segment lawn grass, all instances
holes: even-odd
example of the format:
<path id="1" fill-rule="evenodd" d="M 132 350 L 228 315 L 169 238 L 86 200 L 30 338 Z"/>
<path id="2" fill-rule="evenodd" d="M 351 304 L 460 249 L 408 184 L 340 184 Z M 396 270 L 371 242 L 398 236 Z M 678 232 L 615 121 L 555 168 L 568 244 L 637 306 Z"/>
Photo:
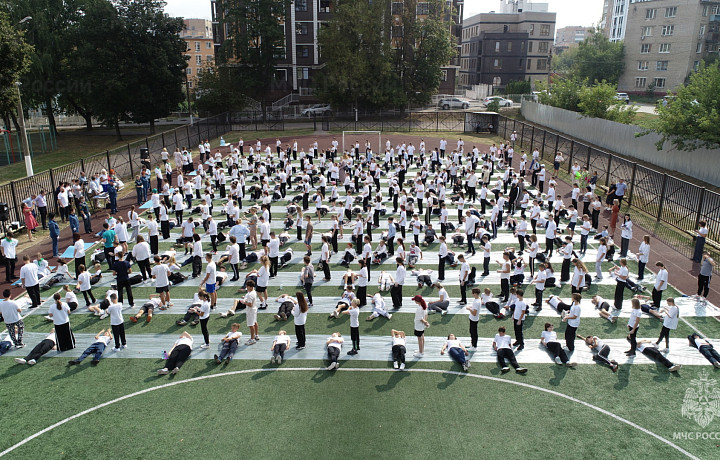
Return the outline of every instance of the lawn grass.
<path id="1" fill-rule="evenodd" d="M 330 372 L 317 369 L 326 363 L 309 361 L 292 364 L 307 371 L 266 372 L 221 376 L 161 389 L 121 401 L 64 424 L 15 450 L 8 458 L 96 458 L 98 450 L 122 453 L 123 458 L 333 458 L 406 457 L 411 451 L 413 458 L 468 458 L 479 455 L 489 458 L 545 458 L 559 456 L 577 458 L 642 458 L 650 452 L 653 458 L 682 458 L 681 454 L 654 438 L 612 418 L 553 394 L 449 373 L 419 373 L 414 370 L 437 368 L 458 371 L 458 366 L 433 363 L 409 363 L 410 372 L 391 372 L 388 363 L 352 362 L 352 368 L 383 369 L 389 372 Z M 162 364 L 159 359 L 113 359 L 90 369 L 89 363 L 69 369 L 61 359 L 44 360 L 32 368 L 14 365 L 10 359 L 0 359 L 0 376 L 12 377 L 13 385 L 4 385 L 0 392 L 6 401 L 23 402 L 0 414 L 5 430 L 0 445 L 3 449 L 45 427 L 98 404 L 141 390 L 170 382 L 259 367 L 269 369 L 275 366 L 236 360 L 226 367 L 202 360 L 189 360 L 177 377 L 158 377 L 152 372 Z M 696 372 L 671 375 L 650 364 L 622 367 L 617 375 L 600 366 L 586 366 L 580 371 L 549 365 L 530 365 L 528 374 L 501 376 L 495 364 L 481 363 L 472 366 L 471 373 L 549 389 L 591 403 L 671 439 L 674 431 L 696 431 L 698 424 L 681 416 L 682 395 Z M 715 441 L 677 441 L 679 445 L 704 459 L 716 455 Z M 663 400 L 658 400 L 657 386 L 662 386 Z"/>

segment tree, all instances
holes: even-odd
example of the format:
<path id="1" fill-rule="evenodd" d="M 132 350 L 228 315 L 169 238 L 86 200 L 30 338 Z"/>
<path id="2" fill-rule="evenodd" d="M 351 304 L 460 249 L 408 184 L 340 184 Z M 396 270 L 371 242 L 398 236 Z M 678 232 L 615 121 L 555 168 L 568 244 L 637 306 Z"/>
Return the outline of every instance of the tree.
<path id="1" fill-rule="evenodd" d="M 543 82 L 536 82 L 536 89 L 540 91 L 539 98 L 540 103 L 572 111 L 578 111 L 578 104 L 580 101 L 579 97 L 580 91 L 583 86 L 581 82 L 575 79 L 566 78 L 555 80 L 550 88 L 546 91 Z"/>
<path id="2" fill-rule="evenodd" d="M 587 80 L 591 83 L 605 81 L 616 85 L 624 69 L 624 44 L 620 42 L 611 43 L 600 30 L 597 29 L 579 45 L 576 52 L 565 58 L 570 67 L 568 76 L 582 81 Z"/>
<path id="3" fill-rule="evenodd" d="M 652 130 L 661 134 L 662 138 L 657 144 L 658 150 L 662 149 L 664 143 L 668 141 L 676 148 L 680 150 L 689 151 L 701 148 L 716 149 L 720 148 L 720 97 L 720 63 L 716 61 L 708 66 L 701 62 L 698 71 L 692 74 L 688 85 L 682 85 L 677 88 L 677 97 L 666 104 L 658 104 L 657 109 L 659 117 L 654 121 Z"/>
<path id="4" fill-rule="evenodd" d="M 572 47 L 565 50 L 558 55 L 553 56 L 551 61 L 552 71 L 555 73 L 564 77 L 568 77 L 572 70 L 573 65 L 576 60 L 578 51 L 578 47 Z"/>
<path id="5" fill-rule="evenodd" d="M 261 102 L 264 108 L 268 91 L 272 84 L 275 67 L 285 46 L 285 34 L 284 27 L 286 10 L 290 7 L 290 0 L 218 0 L 216 9 L 226 11 L 219 27 L 225 27 L 228 32 L 227 39 L 218 50 L 219 66 L 238 67 L 241 78 L 238 82 L 245 93 Z"/>
<path id="6" fill-rule="evenodd" d="M 0 61 L 2 65 L 0 69 L 0 114 L 5 122 L 7 129 L 11 129 L 9 120 L 16 107 L 17 101 L 17 92 L 15 84 L 30 66 L 30 56 L 33 51 L 32 46 L 26 43 L 23 32 L 16 30 L 8 14 L 0 11 Z"/>
<path id="7" fill-rule="evenodd" d="M 507 82 L 505 89 L 505 94 L 507 95 L 516 94 L 520 95 L 525 94 L 530 94 L 532 91 L 532 86 L 530 81 L 520 80 L 511 80 Z"/>
<path id="8" fill-rule="evenodd" d="M 584 87 L 580 90 L 578 108 L 583 115 L 590 117 L 600 118 L 628 124 L 633 123 L 637 110 L 636 106 L 629 106 L 623 101 L 616 98 L 617 86 L 606 82 L 603 82 L 589 87 Z"/>
<path id="9" fill-rule="evenodd" d="M 191 97 L 196 97 L 195 106 L 200 113 L 209 115 L 226 112 L 244 106 L 246 102 L 241 85 L 237 85 L 242 79 L 241 70 L 236 67 L 218 67 L 206 66 L 198 76 L 196 82 L 195 91 L 191 93 Z"/>
<path id="10" fill-rule="evenodd" d="M 131 103 L 130 120 L 139 123 L 149 123 L 151 134 L 155 133 L 155 119 L 166 116 L 175 109 L 184 98 L 182 90 L 187 62 L 184 54 L 187 49 L 187 43 L 179 35 L 183 28 L 183 19 L 165 16 L 163 2 L 156 0 L 114 0 L 119 15 L 124 24 L 124 29 L 131 53 L 132 59 L 124 64 L 128 71 L 129 82 L 134 89 L 130 93 L 132 99 Z"/>
<path id="11" fill-rule="evenodd" d="M 338 3 L 331 21 L 319 31 L 318 40 L 323 52 L 323 58 L 327 64 L 323 73 L 314 80 L 314 87 L 319 98 L 337 107 L 346 107 L 349 103 L 359 108 L 371 109 L 398 105 L 402 101 L 401 92 L 397 79 L 393 77 L 390 40 L 391 28 L 391 16 L 385 12 L 389 6 L 388 0 L 376 1 L 370 3 L 354 0 Z"/>

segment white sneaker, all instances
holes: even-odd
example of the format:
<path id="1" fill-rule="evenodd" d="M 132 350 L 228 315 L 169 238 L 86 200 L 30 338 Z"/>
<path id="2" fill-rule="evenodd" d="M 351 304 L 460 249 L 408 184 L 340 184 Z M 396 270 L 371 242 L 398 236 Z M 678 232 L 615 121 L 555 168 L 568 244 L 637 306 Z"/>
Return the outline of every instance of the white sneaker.
<path id="1" fill-rule="evenodd" d="M 27 363 L 25 359 L 21 358 L 15 358 L 15 362 L 18 364 L 25 364 Z"/>
<path id="2" fill-rule="evenodd" d="M 28 360 L 27 363 L 29 365 L 34 365 L 36 364 L 36 360 L 34 359 L 30 359 L 32 360 Z"/>
<path id="3" fill-rule="evenodd" d="M 101 316 L 101 313 L 96 311 L 95 313 L 94 311 L 94 316 Z"/>
<path id="4" fill-rule="evenodd" d="M 335 365 L 335 363 L 331 363 L 326 369 L 326 370 L 330 371 L 334 369 Z"/>
<path id="5" fill-rule="evenodd" d="M 403 370 L 405 369 L 405 363 L 401 363 L 400 366 L 401 367 L 398 369 Z"/>
<path id="6" fill-rule="evenodd" d="M 174 375 L 178 373 L 180 369 L 177 367 L 175 367 L 170 373 Z"/>
<path id="7" fill-rule="evenodd" d="M 472 351 L 476 351 L 477 349 L 477 347 L 470 347 L 469 350 Z"/>
<path id="8" fill-rule="evenodd" d="M 159 369 L 157 372 L 158 375 L 167 375 L 169 372 L 167 368 L 162 368 L 163 369 Z"/>
<path id="9" fill-rule="evenodd" d="M 669 372 L 676 372 L 678 370 L 683 366 L 679 364 L 676 364 L 668 369 Z"/>
<path id="10" fill-rule="evenodd" d="M 271 361 L 270 359 L 271 364 L 274 364 L 275 362 L 275 356 L 271 356 Z"/>
<path id="11" fill-rule="evenodd" d="M 393 362 L 393 367 L 394 369 L 398 369 L 399 367 L 399 363 L 396 361 Z M 17 363 L 17 358 L 16 361 Z"/>
<path id="12" fill-rule="evenodd" d="M 127 344 L 126 344 L 122 346 L 122 349 L 127 349 L 128 348 Z"/>
<path id="13" fill-rule="evenodd" d="M 669 353 L 670 351 L 670 349 L 668 348 L 666 348 L 661 351 L 664 353 Z"/>
<path id="14" fill-rule="evenodd" d="M 102 313 L 99 318 L 101 320 L 102 320 L 108 317 L 109 316 L 108 313 Z"/>
<path id="15" fill-rule="evenodd" d="M 49 321 L 51 321 L 54 319 L 48 315 L 49 316 L 44 316 L 45 319 Z"/>
<path id="16" fill-rule="evenodd" d="M 562 365 L 562 362 L 560 358 L 558 357 L 555 358 L 555 363 L 559 365 Z"/>
<path id="17" fill-rule="evenodd" d="M 282 364 L 282 357 L 278 355 L 276 358 L 276 363 L 278 364 Z"/>
<path id="18" fill-rule="evenodd" d="M 203 344 L 199 347 L 202 349 L 207 349 L 209 348 L 209 344 Z"/>
<path id="19" fill-rule="evenodd" d="M 441 314 L 443 316 L 447 314 L 448 313 L 447 310 L 443 310 Z"/>
<path id="20" fill-rule="evenodd" d="M 416 352 L 412 355 L 417 358 L 422 358 L 424 355 L 424 353 Z"/>
<path id="21" fill-rule="evenodd" d="M 256 343 L 257 342 L 253 339 L 249 339 L 246 343 L 246 345 L 252 345 Z"/>
<path id="22" fill-rule="evenodd" d="M 115 352 L 116 352 L 120 350 L 120 349 L 119 347 L 115 347 L 111 350 Z"/>
<path id="23" fill-rule="evenodd" d="M 388 320 L 392 319 L 393 314 L 392 316 L 392 314 L 388 314 L 387 318 Z"/>

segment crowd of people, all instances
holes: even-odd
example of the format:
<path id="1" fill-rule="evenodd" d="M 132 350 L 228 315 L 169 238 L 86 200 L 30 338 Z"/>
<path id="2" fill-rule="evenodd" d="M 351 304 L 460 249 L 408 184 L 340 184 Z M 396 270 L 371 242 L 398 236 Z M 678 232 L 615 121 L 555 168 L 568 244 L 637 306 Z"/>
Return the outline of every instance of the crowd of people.
<path id="1" fill-rule="evenodd" d="M 52 332 L 18 363 L 33 364 L 49 350 L 67 351 L 76 347 L 69 316 L 79 307 L 78 296 L 81 292 L 87 308 L 103 319 L 110 316 L 110 327 L 99 331 L 89 349 L 69 364 L 77 364 L 91 354 L 96 365 L 112 341 L 116 352 L 126 348 L 124 307 L 136 308 L 133 286 L 148 281 L 156 290 L 128 320 L 150 322 L 157 311 L 172 307 L 170 287 L 198 277 L 201 285 L 177 325 L 200 325 L 203 350 L 211 346 L 207 322 L 217 307 L 219 287 L 241 281 L 243 296 L 219 316 L 230 317 L 244 310 L 248 335 L 247 346 L 259 343 L 258 311 L 269 308 L 269 285 L 283 267 L 297 262 L 300 291 L 276 297 L 276 321 L 294 320 L 297 351 L 306 348 L 305 323 L 313 305 L 313 288 L 321 281 L 332 282 L 332 258 L 347 268 L 341 281 L 344 290 L 329 317 L 350 316 L 350 356 L 360 352 L 360 309 L 371 303 L 369 321 L 382 317 L 389 321 L 407 300 L 403 287 L 415 276 L 418 287 L 429 286 L 437 291 L 437 300 L 414 295 L 413 333 L 417 339 L 416 359 L 424 357 L 428 313 L 446 314 L 453 301 L 446 288 L 448 273 L 458 276 L 460 303 L 469 316 L 470 347 L 450 333 L 441 349 L 467 371 L 470 353 L 477 350 L 479 316 L 487 311 L 499 320 L 511 318 L 514 341 L 502 326 L 491 343 L 502 371 L 527 372 L 519 366 L 514 354 L 524 349 L 524 327 L 527 316 L 549 304 L 566 324 L 563 347 L 551 322 L 546 323 L 539 342 L 558 365 L 576 366 L 571 359 L 577 337 L 594 352 L 594 359 L 617 372 L 618 362 L 609 358 L 610 349 L 599 336 L 579 336 L 582 297 L 590 285 L 611 276 L 616 286 L 612 302 L 595 295 L 592 300 L 602 318 L 615 322 L 631 290 L 631 315 L 627 325 L 630 357 L 639 352 L 677 371 L 657 347 L 664 339 L 667 353 L 671 331 L 677 328 L 679 311 L 672 298 L 662 299 L 670 278 L 663 262 L 656 260 L 651 296 L 642 296 L 651 256 L 650 236 L 631 251 L 633 224 L 631 215 L 620 211 L 628 185 L 621 178 L 603 196 L 597 187 L 597 175 L 576 164 L 571 166 L 572 190 L 568 198 L 558 191 L 558 173 L 565 158 L 558 152 L 550 172 L 537 152 L 516 151 L 514 139 L 483 151 L 459 139 L 453 147 L 443 138 L 435 146 L 387 143 L 376 152 L 368 141 L 341 149 L 336 138 L 323 150 L 315 140 L 308 149 L 298 148 L 298 142 L 267 144 L 238 142 L 226 156 L 201 142 L 198 163 L 187 148 L 161 152 L 162 162 L 153 169 L 145 163 L 135 181 L 137 202 L 124 217 L 117 214 L 116 195 L 122 184 L 110 171 L 60 184 L 55 193 L 61 220 L 68 220 L 73 231 L 72 258 L 57 261 L 65 269 L 51 272 L 40 254 L 35 261 L 26 256 L 19 277 L 35 308 L 40 305 L 39 287 L 66 281 L 62 292 L 55 293 L 47 317 L 53 324 Z M 45 191 L 26 203 L 28 233 L 37 213 L 43 228 L 50 227 L 54 257 L 58 257 L 56 216 L 48 211 Z M 694 258 L 701 263 L 697 299 L 704 302 L 715 262 L 703 247 L 708 228 L 701 221 Z M 12 345 L 24 347 L 22 310 L 8 295 L 0 306 Z M 175 342 L 160 374 L 176 373 L 190 356 L 195 339 L 185 331 Z M 96 195 L 107 194 L 112 202 L 101 231 L 92 232 L 85 189 Z M 232 361 L 243 334 L 235 322 L 220 343 L 215 363 Z M 654 344 L 636 340 L 642 312 L 664 321 L 661 334 Z M 406 332 L 393 329 L 390 345 L 394 369 L 405 369 Z M 16 240 L 8 235 L 0 243 L 6 266 L 6 281 L 15 281 Z M 281 364 L 292 338 L 282 329 L 270 344 L 272 363 Z M 337 369 L 344 338 L 336 331 L 326 340 L 330 370 Z M 85 221 L 84 234 L 96 234 L 103 246 L 89 260 L 78 217 Z M 116 281 L 98 302 L 92 289 L 103 277 L 103 263 Z M 689 342 L 719 368 L 718 357 L 708 342 L 699 336 Z M 545 295 L 547 287 L 571 284 L 571 301 Z M 284 204 L 283 230 L 273 229 L 273 203 Z M 499 296 L 472 286 L 499 276 Z M 288 242 L 301 242 L 307 252 L 298 260 Z M 497 243 L 500 234 L 512 234 L 516 244 Z M 437 271 L 427 269 L 430 252 L 437 255 Z M 638 271 L 633 281 L 627 260 L 637 260 Z M 339 242 L 347 232 L 352 240 L 341 252 Z M 174 242 L 173 250 L 160 251 L 160 241 Z M 612 212 L 607 223 L 599 221 L 603 209 Z M 596 252 L 587 252 L 590 237 L 599 246 Z M 619 258 L 609 271 L 605 268 L 619 250 Z M 395 270 L 383 270 L 386 259 L 394 262 Z M 502 249 L 502 256 L 493 263 L 491 254 Z M 620 245 L 614 242 L 619 223 Z M 65 266 L 74 261 L 74 274 Z M 148 202 L 147 214 L 138 213 Z M 191 275 L 182 269 L 190 264 Z M 384 298 L 389 290 L 391 305 Z"/>

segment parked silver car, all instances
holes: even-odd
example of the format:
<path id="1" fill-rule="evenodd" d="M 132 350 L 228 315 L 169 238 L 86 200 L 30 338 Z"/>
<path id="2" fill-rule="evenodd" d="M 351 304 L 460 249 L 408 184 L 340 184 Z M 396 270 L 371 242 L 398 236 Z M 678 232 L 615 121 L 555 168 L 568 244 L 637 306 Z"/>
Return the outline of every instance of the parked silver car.
<path id="1" fill-rule="evenodd" d="M 469 102 L 458 98 L 445 98 L 438 101 L 438 107 L 444 110 L 455 109 L 469 109 Z"/>
<path id="2" fill-rule="evenodd" d="M 301 116 L 305 117 L 322 116 L 328 116 L 332 114 L 331 110 L 331 106 L 327 104 L 315 104 L 305 109 L 301 112 Z"/>

